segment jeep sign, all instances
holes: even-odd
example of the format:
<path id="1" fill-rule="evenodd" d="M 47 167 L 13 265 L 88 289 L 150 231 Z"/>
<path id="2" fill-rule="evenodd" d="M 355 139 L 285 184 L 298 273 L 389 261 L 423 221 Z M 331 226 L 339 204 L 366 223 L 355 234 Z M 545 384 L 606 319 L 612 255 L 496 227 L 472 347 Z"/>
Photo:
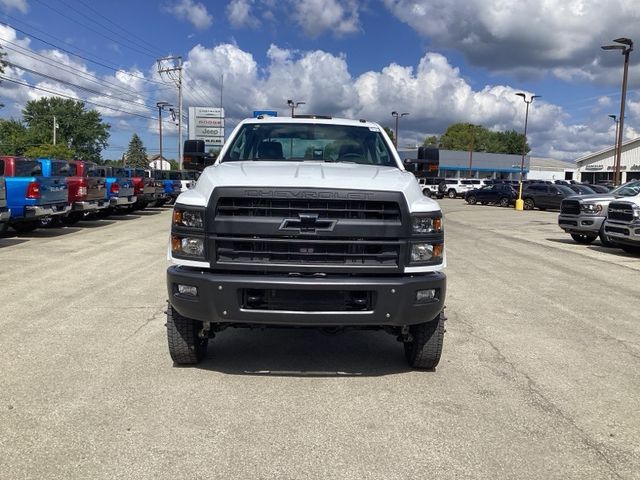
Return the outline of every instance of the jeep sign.
<path id="1" fill-rule="evenodd" d="M 189 139 L 194 140 L 204 140 L 206 148 L 215 147 L 221 147 L 224 143 L 224 109 L 213 107 L 189 107 Z"/>

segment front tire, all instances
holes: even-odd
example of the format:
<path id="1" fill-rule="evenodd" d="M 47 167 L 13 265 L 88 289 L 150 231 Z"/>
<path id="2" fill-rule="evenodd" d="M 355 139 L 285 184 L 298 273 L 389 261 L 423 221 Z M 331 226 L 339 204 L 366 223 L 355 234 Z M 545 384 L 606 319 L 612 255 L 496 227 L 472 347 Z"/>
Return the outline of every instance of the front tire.
<path id="1" fill-rule="evenodd" d="M 444 325 L 445 318 L 442 312 L 436 318 L 429 322 L 419 324 L 410 326 L 409 330 L 413 338 L 411 342 L 405 342 L 404 347 L 406 359 L 411 367 L 419 369 L 428 369 L 433 370 L 438 364 L 441 358 L 445 330 Z"/>
<path id="2" fill-rule="evenodd" d="M 533 210 L 535 207 L 535 203 L 533 199 L 531 198 L 526 198 L 525 200 L 524 198 L 524 203 L 523 208 L 526 210 Z"/>
<path id="3" fill-rule="evenodd" d="M 477 202 L 477 200 L 475 196 L 473 195 L 471 195 L 467 197 L 467 203 L 470 205 L 475 205 Z"/>
<path id="4" fill-rule="evenodd" d="M 187 365 L 197 364 L 205 357 L 208 343 L 208 338 L 200 338 L 199 333 L 202 326 L 202 322 L 185 317 L 181 315 L 169 304 L 167 311 L 167 329 L 168 345 L 171 358 L 176 364 Z"/>
<path id="5" fill-rule="evenodd" d="M 575 242 L 587 245 L 592 243 L 596 240 L 597 236 L 590 235 L 584 234 L 571 234 L 571 236 Z"/>
<path id="6" fill-rule="evenodd" d="M 455 199 L 457 197 L 457 193 L 454 189 L 450 189 L 447 194 L 448 197 L 452 199 Z"/>
<path id="7" fill-rule="evenodd" d="M 40 222 L 36 220 L 36 221 L 19 222 L 11 225 L 18 233 L 29 233 L 34 231 L 40 226 Z"/>
<path id="8" fill-rule="evenodd" d="M 640 254 L 640 246 L 625 245 L 622 244 L 618 245 L 624 252 L 631 254 Z"/>

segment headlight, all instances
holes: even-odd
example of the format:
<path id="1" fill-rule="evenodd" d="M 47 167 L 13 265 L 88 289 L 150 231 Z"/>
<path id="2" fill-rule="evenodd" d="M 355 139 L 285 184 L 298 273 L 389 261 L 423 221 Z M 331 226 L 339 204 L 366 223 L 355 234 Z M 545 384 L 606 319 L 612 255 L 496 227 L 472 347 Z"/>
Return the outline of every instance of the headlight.
<path id="1" fill-rule="evenodd" d="M 582 212 L 586 213 L 595 214 L 602 212 L 603 208 L 602 204 L 596 203 L 583 203 L 582 205 L 581 203 L 581 208 Z"/>
<path id="2" fill-rule="evenodd" d="M 204 218 L 203 211 L 197 210 L 187 210 L 176 207 L 173 213 L 173 225 L 200 229 L 204 228 Z"/>
<path id="3" fill-rule="evenodd" d="M 172 253 L 182 255 L 204 257 L 204 241 L 202 238 L 182 237 L 172 236 L 171 246 L 172 244 Z"/>
<path id="4" fill-rule="evenodd" d="M 440 217 L 416 216 L 412 216 L 412 234 L 425 234 L 439 232 L 442 230 L 442 218 Z"/>
<path id="5" fill-rule="evenodd" d="M 442 256 L 443 250 L 443 244 L 417 243 L 412 243 L 411 246 L 411 259 L 410 263 L 426 263 L 431 261 Z"/>

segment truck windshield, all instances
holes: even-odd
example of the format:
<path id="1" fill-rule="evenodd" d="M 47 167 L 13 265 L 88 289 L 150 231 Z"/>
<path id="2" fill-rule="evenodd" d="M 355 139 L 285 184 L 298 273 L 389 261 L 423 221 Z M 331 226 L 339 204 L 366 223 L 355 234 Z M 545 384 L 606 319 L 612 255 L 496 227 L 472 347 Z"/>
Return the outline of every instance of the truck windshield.
<path id="1" fill-rule="evenodd" d="M 51 176 L 68 176 L 70 171 L 69 163 L 62 161 L 51 161 Z"/>
<path id="2" fill-rule="evenodd" d="M 15 176 L 22 177 L 38 176 L 42 175 L 42 169 L 40 163 L 36 161 L 28 160 L 20 160 L 15 162 Z"/>
<path id="3" fill-rule="evenodd" d="M 610 194 L 622 196 L 634 196 L 640 194 L 640 181 L 633 181 L 622 185 L 610 192 Z"/>
<path id="4" fill-rule="evenodd" d="M 300 123 L 250 123 L 243 126 L 236 136 L 222 161 L 260 160 L 345 162 L 389 166 L 397 165 L 379 129 L 373 127 L 326 124 Z"/>

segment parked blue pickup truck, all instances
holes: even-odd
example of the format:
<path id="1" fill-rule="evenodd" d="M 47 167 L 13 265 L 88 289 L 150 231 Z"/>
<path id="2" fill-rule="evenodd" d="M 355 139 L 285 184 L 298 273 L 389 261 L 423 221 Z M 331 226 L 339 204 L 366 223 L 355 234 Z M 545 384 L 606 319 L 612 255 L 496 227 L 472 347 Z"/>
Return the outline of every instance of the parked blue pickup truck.
<path id="1" fill-rule="evenodd" d="M 117 176 L 116 171 L 119 169 L 109 166 L 97 166 L 96 171 L 97 175 L 106 179 L 106 198 L 109 202 L 109 207 L 105 213 L 111 213 L 116 209 L 127 209 L 136 203 L 137 198 L 134 193 L 134 186 L 131 179 L 121 176 Z"/>
<path id="2" fill-rule="evenodd" d="M 6 189 L 4 177 L 4 164 L 0 162 L 0 235 L 4 234 L 7 230 L 10 218 L 10 211 L 7 206 L 6 197 Z"/>
<path id="3" fill-rule="evenodd" d="M 163 183 L 163 189 L 166 199 L 158 204 L 158 206 L 162 206 L 163 204 L 168 202 L 169 204 L 173 203 L 182 191 L 182 183 L 180 180 L 179 172 L 168 170 L 154 170 L 153 172 L 154 178 Z"/>
<path id="4" fill-rule="evenodd" d="M 68 202 L 68 190 L 65 178 L 61 177 L 43 177 L 41 164 L 35 160 L 10 156 L 2 156 L 0 160 L 5 177 L 6 187 L 7 206 L 11 211 L 10 224 L 17 232 L 30 232 L 39 227 L 42 220 L 55 216 L 66 215 L 70 209 Z"/>

